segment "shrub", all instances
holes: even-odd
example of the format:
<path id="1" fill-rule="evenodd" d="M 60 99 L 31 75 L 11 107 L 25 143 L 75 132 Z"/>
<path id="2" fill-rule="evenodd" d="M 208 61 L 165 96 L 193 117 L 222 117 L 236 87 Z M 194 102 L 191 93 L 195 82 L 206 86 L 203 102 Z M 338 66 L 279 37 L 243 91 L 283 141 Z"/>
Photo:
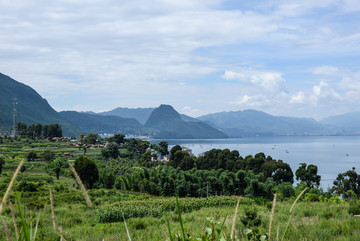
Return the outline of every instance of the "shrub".
<path id="1" fill-rule="evenodd" d="M 240 219 L 244 226 L 249 227 L 255 226 L 259 226 L 261 223 L 261 219 L 258 217 L 257 210 L 255 207 L 252 207 L 245 209 L 245 216 L 240 217 Z"/>
<path id="2" fill-rule="evenodd" d="M 85 156 L 79 156 L 76 160 L 74 164 L 74 167 L 76 171 L 80 177 L 82 181 L 87 188 L 92 188 L 93 184 L 99 179 L 99 174 L 98 169 L 94 161 L 92 161 L 89 157 Z"/>
<path id="3" fill-rule="evenodd" d="M 27 153 L 26 156 L 27 161 L 31 162 L 34 161 L 36 161 L 34 160 L 38 157 L 37 156 L 36 152 L 32 151 L 31 151 Z"/>
<path id="4" fill-rule="evenodd" d="M 305 200 L 307 201 L 314 202 L 318 202 L 319 200 L 319 198 L 317 194 L 312 193 L 310 194 L 311 193 L 306 193 L 305 196 Z"/>
<path id="5" fill-rule="evenodd" d="M 352 204 L 349 206 L 348 213 L 351 215 L 360 215 L 360 205 L 358 204 Z"/>
<path id="6" fill-rule="evenodd" d="M 146 225 L 144 221 L 140 220 L 137 220 L 131 225 L 134 229 L 139 230 L 146 229 Z"/>

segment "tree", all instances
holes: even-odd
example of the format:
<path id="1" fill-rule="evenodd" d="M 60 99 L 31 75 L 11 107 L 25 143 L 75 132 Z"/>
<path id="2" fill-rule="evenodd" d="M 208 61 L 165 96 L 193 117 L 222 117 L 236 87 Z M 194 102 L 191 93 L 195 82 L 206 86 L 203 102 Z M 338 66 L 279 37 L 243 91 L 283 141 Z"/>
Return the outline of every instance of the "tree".
<path id="1" fill-rule="evenodd" d="M 172 159 L 177 151 L 180 151 L 178 150 L 182 151 L 182 149 L 180 145 L 176 145 L 172 147 L 170 153 L 171 154 L 170 159 Z"/>
<path id="2" fill-rule="evenodd" d="M 115 182 L 115 178 L 114 171 L 111 169 L 107 168 L 101 172 L 100 179 L 101 183 L 103 184 L 105 188 L 110 189 L 114 186 Z"/>
<path id="3" fill-rule="evenodd" d="M 96 144 L 96 142 L 98 138 L 98 134 L 94 133 L 92 133 L 92 132 L 88 134 L 85 138 L 85 143 L 90 144 Z"/>
<path id="4" fill-rule="evenodd" d="M 29 125 L 26 133 L 27 137 L 31 138 L 40 137 L 42 133 L 42 125 L 38 123 L 39 124 L 33 124 Z"/>
<path id="5" fill-rule="evenodd" d="M 25 123 L 19 122 L 17 124 L 17 133 L 21 136 L 25 136 L 27 131 L 27 125 Z"/>
<path id="6" fill-rule="evenodd" d="M 27 161 L 32 162 L 30 161 L 35 161 L 36 157 L 37 159 L 37 153 L 35 151 L 32 151 L 28 152 L 26 156 L 27 160 Z"/>
<path id="7" fill-rule="evenodd" d="M 78 139 L 82 144 L 84 140 L 84 134 L 80 134 L 78 138 Z"/>
<path id="8" fill-rule="evenodd" d="M 296 179 L 304 182 L 311 188 L 315 187 L 319 187 L 321 178 L 321 176 L 317 174 L 317 172 L 318 170 L 316 165 L 311 164 L 307 166 L 307 164 L 305 163 L 300 163 L 300 167 L 296 170 Z"/>
<path id="9" fill-rule="evenodd" d="M 118 144 L 114 142 L 110 143 L 109 143 L 106 148 L 107 148 L 109 156 L 110 157 L 115 159 L 119 156 L 120 152 L 119 154 Z"/>
<path id="10" fill-rule="evenodd" d="M 107 138 L 107 141 L 110 142 L 114 142 L 119 145 L 123 143 L 124 143 L 125 139 L 125 135 L 123 134 L 114 134 L 114 136 Z"/>
<path id="11" fill-rule="evenodd" d="M 160 148 L 160 150 L 159 150 L 162 156 L 163 154 L 163 156 L 169 154 L 168 147 L 168 142 L 166 141 L 160 141 L 158 144 L 158 145 Z"/>
<path id="12" fill-rule="evenodd" d="M 97 167 L 94 161 L 92 161 L 89 157 L 85 156 L 79 156 L 76 160 L 74 164 L 74 167 L 79 176 L 84 184 L 87 188 L 92 188 L 95 182 L 99 180 L 99 172 Z"/>
<path id="13" fill-rule="evenodd" d="M 5 163 L 5 158 L 2 156 L 0 156 L 0 175 L 2 172 L 2 168 Z"/>
<path id="14" fill-rule="evenodd" d="M 41 160 L 46 162 L 50 162 L 55 159 L 55 153 L 53 151 L 49 150 L 45 150 L 41 155 Z"/>
<path id="15" fill-rule="evenodd" d="M 360 196 L 360 175 L 356 174 L 355 167 L 353 167 L 352 170 L 346 171 L 348 172 L 338 174 L 338 176 L 334 182 L 333 181 L 334 186 L 331 188 L 331 192 L 340 195 L 344 195 L 346 196 L 348 191 L 350 190 L 354 192 L 357 196 Z"/>
<path id="16" fill-rule="evenodd" d="M 59 178 L 60 174 L 64 172 L 69 166 L 69 165 L 66 159 L 59 157 L 61 158 L 57 158 L 46 166 L 46 169 L 50 171 L 51 172 L 55 173 L 57 179 L 59 180 Z"/>
<path id="17" fill-rule="evenodd" d="M 45 138 L 62 137 L 62 129 L 60 125 L 56 124 L 50 124 L 48 125 L 44 125 L 43 128 L 43 135 Z"/>

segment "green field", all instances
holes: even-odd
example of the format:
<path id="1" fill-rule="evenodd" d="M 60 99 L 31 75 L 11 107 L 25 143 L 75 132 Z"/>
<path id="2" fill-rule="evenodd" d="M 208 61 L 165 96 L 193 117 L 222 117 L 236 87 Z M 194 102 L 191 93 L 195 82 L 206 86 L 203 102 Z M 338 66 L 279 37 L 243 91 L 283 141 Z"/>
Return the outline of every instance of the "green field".
<path id="1" fill-rule="evenodd" d="M 96 187 L 87 191 L 94 206 L 89 208 L 84 199 L 83 194 L 69 170 L 63 170 L 58 181 L 54 174 L 46 168 L 47 162 L 38 158 L 34 161 L 25 161 L 25 170 L 19 173 L 9 199 L 12 203 L 17 225 L 20 235 L 19 240 L 27 240 L 24 234 L 27 227 L 30 234 L 36 234 L 33 240 L 128 240 L 130 235 L 131 240 L 170 240 L 170 236 L 176 240 L 260 240 L 262 235 L 269 235 L 269 225 L 271 217 L 272 199 L 231 196 L 214 196 L 206 198 L 179 198 L 178 206 L 175 197 L 152 196 L 145 193 Z M 322 202 L 312 202 L 303 195 L 290 214 L 289 210 L 297 197 L 281 198 L 277 201 L 272 223 L 271 240 L 360 240 L 360 218 L 349 213 L 349 209 L 360 209 L 356 201 L 349 202 L 335 198 Z M 65 152 L 73 155 L 67 161 L 72 162 L 84 152 L 70 143 L 54 142 L 49 142 L 45 140 L 23 140 L 12 142 L 4 141 L 0 146 L 0 156 L 5 157 L 5 164 L 0 175 L 0 196 L 4 197 L 5 192 L 18 165 L 28 152 L 33 151 L 40 156 L 46 149 L 54 152 L 56 157 L 63 157 Z M 16 240 L 15 228 L 10 207 L 7 203 L 0 217 L 0 240 Z M 101 149 L 97 148 L 88 148 L 85 154 L 95 160 L 100 169 L 104 166 L 104 162 L 100 160 Z M 54 212 L 57 226 L 54 230 L 49 191 L 50 187 L 52 189 L 54 205 Z M 17 190 L 21 204 L 21 208 L 16 203 L 15 190 Z M 24 220 L 21 219 L 20 210 L 24 211 Z M 238 200 L 239 204 L 237 213 L 235 213 Z M 234 230 L 231 229 L 235 222 Z M 298 189 L 297 194 L 302 190 Z"/>

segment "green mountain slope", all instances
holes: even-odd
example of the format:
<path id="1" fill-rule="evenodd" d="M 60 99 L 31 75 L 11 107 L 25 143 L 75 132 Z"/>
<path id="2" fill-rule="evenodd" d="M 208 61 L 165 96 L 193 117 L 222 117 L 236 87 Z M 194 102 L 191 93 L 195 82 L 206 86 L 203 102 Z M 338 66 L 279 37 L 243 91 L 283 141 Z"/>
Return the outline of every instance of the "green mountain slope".
<path id="1" fill-rule="evenodd" d="M 172 106 L 168 105 L 161 105 L 153 111 L 150 116 L 148 120 L 145 124 L 145 127 L 151 130 L 154 138 L 184 139 L 199 139 L 222 138 L 226 138 L 227 135 L 203 122 L 186 122 L 182 119 L 180 115 Z"/>
<path id="2" fill-rule="evenodd" d="M 117 116 L 104 116 L 96 114 L 83 113 L 74 111 L 63 111 L 58 114 L 75 124 L 88 133 L 90 132 L 99 133 L 109 133 L 113 134 L 117 133 L 132 134 L 137 134 L 141 133 L 143 127 L 136 119 L 130 118 L 124 118 Z"/>
<path id="3" fill-rule="evenodd" d="M 16 81 L 8 76 L 0 73 L 0 129 L 7 130 L 11 130 L 13 123 L 13 99 L 17 98 L 17 121 L 27 123 L 25 124 L 38 123 L 45 124 L 56 123 L 61 125 L 63 130 L 63 135 L 78 135 L 81 131 L 77 126 L 63 118 L 49 105 L 47 101 L 40 96 L 35 90 L 28 86 Z"/>
<path id="4" fill-rule="evenodd" d="M 296 135 L 319 134 L 325 134 L 329 131 L 325 126 L 310 118 L 301 118 L 277 116 L 273 116 L 261 111 L 251 110 L 247 110 L 243 111 L 221 112 L 198 117 L 198 119 L 206 122 L 210 122 L 219 127 L 224 132 L 231 137 L 236 137 L 260 135 L 264 136 L 269 135 Z"/>

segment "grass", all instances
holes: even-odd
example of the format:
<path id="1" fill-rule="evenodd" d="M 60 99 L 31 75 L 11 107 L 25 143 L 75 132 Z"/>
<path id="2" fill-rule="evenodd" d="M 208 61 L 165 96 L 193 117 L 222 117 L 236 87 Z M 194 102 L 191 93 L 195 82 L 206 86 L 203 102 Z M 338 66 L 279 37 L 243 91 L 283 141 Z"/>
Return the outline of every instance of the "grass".
<path id="1" fill-rule="evenodd" d="M 360 240 L 360 219 L 348 213 L 350 203 L 335 203 L 305 202 L 301 198 L 275 202 L 271 211 L 266 202 L 256 202 L 250 198 L 228 197 L 193 198 L 178 198 L 178 206 L 176 198 L 155 197 L 140 193 L 115 190 L 99 189 L 88 190 L 87 194 L 92 201 L 93 207 L 89 208 L 80 189 L 73 178 L 64 176 L 57 180 L 45 172 L 44 167 L 46 163 L 40 161 L 30 162 L 25 162 L 26 172 L 19 172 L 13 187 L 18 188 L 23 181 L 36 183 L 36 191 L 22 191 L 18 189 L 19 199 L 17 199 L 14 191 L 9 191 L 6 198 L 13 203 L 18 203 L 12 210 L 6 201 L 2 211 L 0 226 L 0 240 L 9 240 L 8 234 L 13 241 L 19 235 L 21 240 L 25 237 L 36 236 L 36 240 L 58 240 L 62 239 L 71 240 L 169 240 L 169 232 L 180 233 L 183 238 L 187 234 L 193 237 L 202 237 L 211 226 L 208 217 L 215 223 L 220 223 L 218 227 L 226 240 L 247 240 L 245 233 L 247 228 L 242 224 L 241 219 L 247 209 L 254 207 L 257 211 L 257 215 L 261 220 L 261 224 L 256 230 L 257 234 L 269 234 L 271 240 L 276 240 L 277 235 L 285 240 Z M 0 146 L 0 154 L 5 155 L 6 161 L 3 172 L 0 176 L 0 196 L 4 197 L 12 177 L 25 153 L 29 150 L 35 150 L 40 153 L 46 148 L 51 148 L 60 157 L 64 151 L 76 154 L 83 154 L 78 149 L 64 143 L 49 143 L 40 141 L 32 143 L 26 146 L 15 143 L 6 143 Z M 113 212 L 115 219 L 109 215 L 108 220 L 100 218 L 106 212 Z M 88 150 L 88 153 L 96 155 L 99 151 Z M 18 224 L 18 234 L 15 227 L 14 223 Z M 276 234 L 279 229 L 279 235 Z"/>

